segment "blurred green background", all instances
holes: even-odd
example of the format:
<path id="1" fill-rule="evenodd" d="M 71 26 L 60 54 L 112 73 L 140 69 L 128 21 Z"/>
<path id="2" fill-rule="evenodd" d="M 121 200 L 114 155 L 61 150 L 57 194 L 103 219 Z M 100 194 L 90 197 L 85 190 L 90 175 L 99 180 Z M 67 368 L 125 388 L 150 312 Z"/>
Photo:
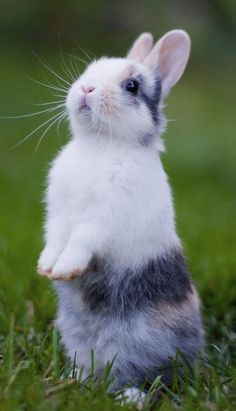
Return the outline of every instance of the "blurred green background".
<path id="1" fill-rule="evenodd" d="M 177 226 L 184 243 L 191 271 L 202 297 L 204 315 L 222 318 L 235 307 L 236 299 L 235 277 L 236 273 L 236 138 L 235 134 L 236 70 L 236 0 L 125 1 L 79 0 L 0 0 L 0 116 L 12 116 L 30 113 L 41 108 L 37 104 L 55 100 L 48 89 L 33 82 L 30 77 L 42 82 L 49 81 L 57 85 L 57 79 L 35 58 L 34 51 L 61 76 L 65 76 L 62 67 L 62 52 L 69 68 L 76 60 L 70 60 L 69 53 L 88 61 L 86 51 L 92 56 L 109 55 L 124 55 L 137 35 L 143 31 L 151 31 L 157 38 L 172 28 L 182 28 L 188 31 L 192 39 L 192 52 L 190 62 L 183 78 L 167 99 L 166 113 L 170 121 L 165 137 L 168 152 L 162 156 L 173 188 L 177 212 Z M 42 199 L 49 162 L 68 138 L 68 126 L 64 123 L 58 132 L 55 126 L 49 131 L 35 154 L 35 148 L 44 129 L 38 131 L 25 143 L 13 148 L 19 141 L 51 116 L 46 114 L 22 119 L 0 119 L 0 179 L 1 199 L 0 228 L 0 301 L 1 305 L 0 330 L 7 333 L 10 313 L 15 315 L 17 324 L 21 325 L 28 321 L 27 312 L 28 302 L 34 306 L 37 327 L 42 330 L 53 318 L 55 306 L 50 283 L 37 276 L 35 270 L 38 255 L 43 245 L 42 239 L 43 206 Z"/>
<path id="2" fill-rule="evenodd" d="M 196 391 L 189 390 L 188 394 L 194 401 L 201 398 L 202 403 L 185 409 L 214 409 L 235 409 L 235 404 L 229 405 L 233 395 L 232 367 L 235 357 L 236 272 L 236 52 L 236 0 L 148 0 L 144 1 L 60 0 L 0 0 L 0 117 L 22 115 L 50 107 L 37 105 L 58 99 L 50 93 L 54 91 L 35 82 L 29 78 L 45 83 L 49 82 L 59 87 L 58 79 L 39 62 L 35 53 L 64 78 L 63 58 L 71 72 L 77 63 L 82 70 L 84 64 L 76 58 L 88 60 L 87 53 L 92 56 L 108 55 L 123 56 L 137 35 L 143 31 L 151 31 L 157 38 L 170 29 L 179 28 L 187 30 L 192 39 L 192 54 L 186 72 L 167 100 L 166 112 L 169 121 L 165 139 L 167 151 L 162 158 L 170 178 L 176 205 L 177 227 L 183 241 L 191 273 L 200 293 L 208 343 L 207 348 L 214 351 L 205 364 L 203 382 Z M 2 410 L 78 410 L 78 404 L 82 405 L 82 410 L 105 410 L 118 409 L 107 395 L 94 395 L 75 386 L 51 395 L 50 390 L 57 390 L 58 378 L 62 375 L 66 361 L 58 352 L 57 339 L 52 327 L 56 303 L 51 284 L 36 274 L 37 258 L 43 246 L 42 233 L 44 210 L 42 200 L 49 163 L 68 138 L 68 125 L 64 122 L 57 131 L 56 125 L 46 134 L 36 151 L 37 144 L 49 123 L 37 131 L 24 144 L 18 144 L 32 131 L 51 118 L 53 113 L 19 119 L 0 118 L 0 401 Z"/>

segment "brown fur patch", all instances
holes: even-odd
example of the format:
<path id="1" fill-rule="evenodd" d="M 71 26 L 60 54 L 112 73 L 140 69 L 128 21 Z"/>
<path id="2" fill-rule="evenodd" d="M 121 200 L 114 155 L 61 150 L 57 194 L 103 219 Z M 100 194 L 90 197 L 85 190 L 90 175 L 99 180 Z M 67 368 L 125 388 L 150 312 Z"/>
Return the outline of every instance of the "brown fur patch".
<path id="1" fill-rule="evenodd" d="M 158 323 L 164 326 L 168 325 L 169 327 L 173 327 L 177 325 L 180 321 L 186 323 L 186 328 L 191 325 L 194 319 L 194 315 L 199 311 L 200 304 L 198 296 L 196 289 L 192 285 L 192 292 L 188 293 L 187 299 L 185 299 L 182 303 L 177 305 L 175 304 L 162 303 L 157 307 L 155 317 L 155 322 L 158 321 Z"/>
<path id="2" fill-rule="evenodd" d="M 114 110 L 112 109 L 113 105 L 114 93 L 111 88 L 107 87 L 104 87 L 102 91 L 102 101 L 101 106 L 103 111 L 108 114 L 112 112 Z"/>

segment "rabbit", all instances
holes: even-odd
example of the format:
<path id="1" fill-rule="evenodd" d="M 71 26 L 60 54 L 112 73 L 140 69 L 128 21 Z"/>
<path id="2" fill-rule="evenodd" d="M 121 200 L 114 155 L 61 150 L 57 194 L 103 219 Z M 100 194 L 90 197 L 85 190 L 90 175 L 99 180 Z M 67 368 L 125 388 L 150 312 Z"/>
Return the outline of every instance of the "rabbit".
<path id="1" fill-rule="evenodd" d="M 48 178 L 46 197 L 45 247 L 38 260 L 38 273 L 53 280 L 58 297 L 58 308 L 56 324 L 69 357 L 73 359 L 76 353 L 76 366 L 83 370 L 83 376 L 89 376 L 91 349 L 94 353 L 94 362 L 97 378 L 101 378 L 107 364 L 112 362 L 112 391 L 123 390 L 131 400 L 136 400 L 139 394 L 143 397 L 157 375 L 161 373 L 163 382 L 169 386 L 172 377 L 170 362 L 178 349 L 192 362 L 202 351 L 204 344 L 204 335 L 198 294 L 190 278 L 181 243 L 175 228 L 175 216 L 170 185 L 161 161 L 161 154 L 165 149 L 162 137 L 166 124 L 163 108 L 164 99 L 183 74 L 190 54 L 190 38 L 184 30 L 172 30 L 159 39 L 154 45 L 151 33 L 142 33 L 134 43 L 125 58 L 113 58 L 103 57 L 92 62 L 68 90 L 66 105 L 72 137 L 52 163 Z"/>

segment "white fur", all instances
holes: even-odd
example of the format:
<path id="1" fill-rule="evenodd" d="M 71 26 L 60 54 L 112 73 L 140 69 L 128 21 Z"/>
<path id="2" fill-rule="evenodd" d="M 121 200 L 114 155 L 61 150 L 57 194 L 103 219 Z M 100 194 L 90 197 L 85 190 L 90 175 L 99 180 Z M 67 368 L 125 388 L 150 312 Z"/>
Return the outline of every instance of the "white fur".
<path id="1" fill-rule="evenodd" d="M 144 104 L 137 108 L 127 105 L 127 97 L 121 93 L 119 81 L 119 76 L 130 66 L 135 67 L 137 72 L 142 72 L 145 76 L 149 90 L 151 91 L 153 86 L 153 77 L 149 69 L 139 63 L 135 63 L 131 60 L 118 58 L 103 58 L 93 62 L 76 82 L 72 86 L 68 93 L 67 104 L 73 135 L 81 138 L 81 134 L 85 134 L 87 139 L 91 134 L 93 140 L 97 135 L 101 141 L 105 135 L 105 141 L 116 138 L 116 140 L 126 140 L 127 143 L 133 144 L 141 133 L 156 133 L 148 108 Z M 78 114 L 79 103 L 84 94 L 82 88 L 96 85 L 95 91 L 86 97 L 91 107 L 92 111 Z"/>
<path id="2" fill-rule="evenodd" d="M 151 148 L 133 147 L 116 142 L 109 145 L 94 145 L 93 139 L 73 139 L 61 152 L 54 162 L 49 177 L 49 186 L 47 194 L 48 212 L 48 218 L 46 224 L 46 247 L 40 259 L 39 264 L 44 271 L 53 268 L 53 273 L 58 274 L 85 268 L 93 254 L 109 255 L 117 264 L 131 267 L 141 264 L 147 260 L 163 253 L 166 249 L 179 244 L 175 231 L 173 210 L 169 185 L 160 160 Z"/>
<path id="3" fill-rule="evenodd" d="M 125 289 L 127 276 L 138 268 L 148 267 L 148 262 L 179 248 L 180 241 L 176 233 L 172 198 L 168 180 L 160 159 L 161 137 L 165 122 L 162 112 L 163 97 L 180 76 L 187 58 L 186 36 L 178 31 L 163 37 L 151 51 L 152 37 L 146 33 L 137 40 L 126 58 L 103 58 L 92 63 L 70 89 L 67 98 L 67 110 L 73 138 L 61 151 L 53 162 L 49 173 L 46 197 L 47 215 L 45 226 L 45 237 L 46 245 L 39 259 L 39 271 L 51 279 L 69 280 L 85 271 L 93 256 L 102 257 L 97 259 L 103 266 L 98 269 L 103 273 L 103 267 L 107 267 L 109 285 L 116 290 L 117 284 Z M 59 298 L 57 319 L 56 323 L 69 356 L 73 358 L 76 351 L 77 367 L 83 366 L 83 375 L 88 376 L 90 369 L 90 354 L 93 349 L 95 356 L 95 367 L 99 374 L 117 356 L 113 369 L 116 380 L 113 389 L 126 388 L 129 381 L 135 386 L 145 373 L 174 356 L 179 339 L 171 322 L 180 314 L 179 327 L 186 323 L 186 318 L 190 320 L 189 330 L 194 321 L 194 332 L 200 325 L 198 306 L 193 309 L 191 301 L 187 301 L 187 308 L 168 315 L 172 307 L 163 303 L 164 316 L 161 307 L 154 311 L 150 302 L 145 309 L 134 308 L 125 317 L 116 315 L 129 294 L 128 288 L 126 298 L 116 307 L 118 311 L 108 316 L 104 309 L 91 305 L 86 299 L 80 287 L 84 279 L 91 283 L 99 277 L 98 271 L 85 272 L 84 277 L 73 282 L 55 282 Z M 137 77 L 145 86 L 146 94 L 133 96 L 124 88 L 123 80 Z M 197 351 L 201 342 L 200 334 L 191 332 L 189 340 L 184 337 L 181 344 L 191 356 L 194 347 Z M 139 407 L 143 406 L 145 394 L 133 387 L 124 394 Z M 164 85 L 164 94 L 159 102 L 160 76 Z M 152 106 L 158 103 L 158 111 Z M 165 326 L 170 318 L 169 327 Z"/>
<path id="4" fill-rule="evenodd" d="M 119 397 L 122 401 L 121 400 L 121 405 L 125 405 L 127 402 L 130 403 L 134 403 L 135 407 L 137 410 L 141 410 L 143 407 L 145 401 L 146 395 L 145 393 L 141 391 L 137 388 L 133 387 L 126 389 L 124 393 L 121 394 L 118 398 L 119 400 Z"/>
<path id="5" fill-rule="evenodd" d="M 150 259 L 162 254 L 168 249 L 179 245 L 179 240 L 176 234 L 171 194 L 167 178 L 155 147 L 160 147 L 160 135 L 163 125 L 155 126 L 147 105 L 143 103 L 136 106 L 128 102 L 127 93 L 122 93 L 120 83 L 123 74 L 132 67 L 132 73 L 140 73 L 144 76 L 147 89 L 152 92 L 154 79 L 153 68 L 129 59 L 103 58 L 92 63 L 83 74 L 72 86 L 68 93 L 67 107 L 73 138 L 63 149 L 55 159 L 50 170 L 46 199 L 47 207 L 47 217 L 45 227 L 46 246 L 39 259 L 39 271 L 53 279 L 65 279 L 70 277 L 73 272 L 78 274 L 85 269 L 94 254 L 110 257 L 119 266 L 137 267 Z M 144 147 L 139 142 L 139 137 L 146 134 L 154 135 L 153 142 Z M 94 91 L 84 96 L 83 87 L 95 87 Z M 85 97 L 88 105 L 87 109 L 81 108 Z"/>

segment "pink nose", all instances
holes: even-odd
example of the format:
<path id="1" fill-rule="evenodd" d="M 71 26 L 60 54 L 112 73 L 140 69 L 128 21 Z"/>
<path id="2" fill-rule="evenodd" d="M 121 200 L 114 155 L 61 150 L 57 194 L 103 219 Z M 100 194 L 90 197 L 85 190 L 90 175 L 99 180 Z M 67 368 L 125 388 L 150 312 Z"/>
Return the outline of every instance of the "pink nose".
<path id="1" fill-rule="evenodd" d="M 89 87 L 82 87 L 83 92 L 86 94 L 93 92 L 95 89 L 95 87 L 91 86 L 87 86 Z"/>

